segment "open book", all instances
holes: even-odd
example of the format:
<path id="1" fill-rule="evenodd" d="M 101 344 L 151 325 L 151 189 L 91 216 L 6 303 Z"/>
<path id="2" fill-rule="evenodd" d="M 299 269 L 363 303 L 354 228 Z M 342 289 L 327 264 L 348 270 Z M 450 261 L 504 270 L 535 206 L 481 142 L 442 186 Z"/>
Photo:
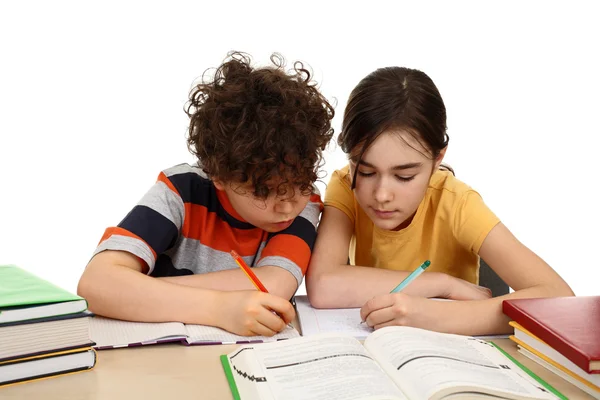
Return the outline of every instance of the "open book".
<path id="1" fill-rule="evenodd" d="M 219 328 L 201 325 L 188 325 L 178 322 L 153 323 L 133 322 L 118 320 L 95 316 L 90 320 L 90 339 L 96 343 L 95 348 L 99 350 L 111 348 L 127 347 L 170 342 L 180 342 L 191 345 L 250 343 L 266 342 L 299 337 L 299 333 L 296 329 L 288 327 L 272 337 L 258 336 L 241 336 L 233 334 Z"/>
<path id="2" fill-rule="evenodd" d="M 234 399 L 249 400 L 301 399 L 356 400 L 445 399 L 555 399 L 555 390 L 545 383 L 540 383 L 525 373 L 494 345 L 477 338 L 433 332 L 415 328 L 394 326 L 380 329 L 368 336 L 363 345 L 356 339 L 348 335 L 326 334 L 299 338 L 273 343 L 240 346 L 232 353 L 220 356 Z"/>

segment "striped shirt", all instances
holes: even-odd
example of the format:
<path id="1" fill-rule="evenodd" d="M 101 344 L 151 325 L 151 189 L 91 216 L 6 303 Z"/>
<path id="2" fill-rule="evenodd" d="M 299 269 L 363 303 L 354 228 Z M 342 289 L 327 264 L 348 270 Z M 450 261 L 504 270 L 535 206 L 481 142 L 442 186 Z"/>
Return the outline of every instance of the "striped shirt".
<path id="1" fill-rule="evenodd" d="M 117 250 L 126 251 L 140 258 L 149 268 L 148 275 L 158 277 L 197 274 L 239 268 L 229 253 L 234 249 L 250 267 L 277 266 L 290 272 L 300 285 L 307 268 L 316 236 L 316 227 L 323 205 L 316 188 L 305 208 L 289 227 L 280 232 L 269 233 L 242 220 L 232 207 L 225 192 L 218 190 L 201 169 L 187 164 L 181 164 L 160 173 L 155 184 L 117 226 L 107 228 L 94 254 L 107 250 Z"/>

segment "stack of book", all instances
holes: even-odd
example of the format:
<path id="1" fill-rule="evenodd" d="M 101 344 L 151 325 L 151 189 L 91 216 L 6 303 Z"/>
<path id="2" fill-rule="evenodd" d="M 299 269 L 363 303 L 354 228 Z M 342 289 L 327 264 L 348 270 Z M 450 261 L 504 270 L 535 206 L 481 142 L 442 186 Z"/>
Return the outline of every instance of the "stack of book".
<path id="1" fill-rule="evenodd" d="M 534 361 L 555 373 L 595 398 L 600 399 L 600 296 L 588 296 L 584 297 L 565 297 L 530 299 L 503 300 L 503 312 L 512 319 L 510 325 L 514 327 L 514 334 L 509 338 L 518 344 L 518 351 Z"/>
<path id="2" fill-rule="evenodd" d="M 92 347 L 94 343 L 89 339 L 89 320 L 91 315 L 87 310 L 86 300 L 54 285 L 14 265 L 0 265 L 0 386 L 12 384 L 88 370 L 96 364 L 96 354 Z"/>

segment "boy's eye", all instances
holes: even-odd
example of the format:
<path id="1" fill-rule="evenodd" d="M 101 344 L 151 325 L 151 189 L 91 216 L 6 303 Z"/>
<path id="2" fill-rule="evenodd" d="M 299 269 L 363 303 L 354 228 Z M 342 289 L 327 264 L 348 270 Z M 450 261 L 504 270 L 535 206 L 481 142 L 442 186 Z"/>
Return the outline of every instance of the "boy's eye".
<path id="1" fill-rule="evenodd" d="M 415 175 L 406 177 L 402 176 L 395 175 L 397 176 L 394 177 L 400 181 L 404 182 L 408 182 L 414 179 L 415 177 Z"/>

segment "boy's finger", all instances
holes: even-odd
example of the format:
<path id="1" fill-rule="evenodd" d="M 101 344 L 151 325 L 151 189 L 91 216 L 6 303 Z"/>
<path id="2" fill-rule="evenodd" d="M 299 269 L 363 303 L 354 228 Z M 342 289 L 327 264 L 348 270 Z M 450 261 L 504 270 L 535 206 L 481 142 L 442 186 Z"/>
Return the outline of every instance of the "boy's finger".
<path id="1" fill-rule="evenodd" d="M 286 324 L 294 320 L 296 314 L 294 308 L 289 301 L 283 299 L 276 296 L 271 296 L 262 304 L 266 307 L 277 313 Z"/>
<path id="2" fill-rule="evenodd" d="M 263 324 L 258 321 L 257 320 L 255 325 L 252 329 L 252 334 L 254 335 L 270 337 L 276 334 L 278 331 L 272 329 L 268 326 L 263 325 Z"/>
<path id="3" fill-rule="evenodd" d="M 270 310 L 265 308 L 257 317 L 257 323 L 264 326 L 270 330 L 275 332 L 279 332 L 283 330 L 286 326 L 286 322 L 278 315 Z"/>

